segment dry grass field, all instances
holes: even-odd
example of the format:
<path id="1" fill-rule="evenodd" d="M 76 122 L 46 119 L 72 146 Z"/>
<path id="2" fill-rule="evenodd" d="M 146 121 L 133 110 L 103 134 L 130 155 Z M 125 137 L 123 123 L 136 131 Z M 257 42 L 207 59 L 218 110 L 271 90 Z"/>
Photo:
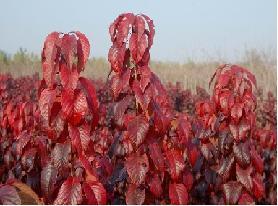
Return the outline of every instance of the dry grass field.
<path id="1" fill-rule="evenodd" d="M 151 67 L 152 71 L 157 74 L 164 83 L 170 82 L 174 83 L 178 81 L 181 82 L 184 88 L 192 90 L 194 92 L 197 85 L 207 89 L 209 91 L 208 85 L 209 81 L 218 65 L 225 63 L 237 64 L 247 68 L 253 73 L 255 74 L 257 80 L 258 88 L 262 88 L 265 95 L 269 90 L 277 97 L 277 66 L 276 53 L 272 52 L 267 54 L 263 52 L 255 50 L 248 50 L 242 58 L 236 62 L 226 62 L 220 59 L 217 61 L 210 61 L 210 60 L 199 62 L 188 60 L 181 64 L 181 63 L 157 61 L 151 61 Z M 2 54 L 0 57 L 0 73 L 10 73 L 14 76 L 30 75 L 37 72 L 41 75 L 40 59 L 36 55 L 28 54 L 25 50 L 21 50 L 11 57 L 5 59 Z M 91 58 L 88 63 L 84 72 L 84 76 L 95 79 L 101 79 L 105 80 L 110 70 L 109 64 L 105 58 Z"/>

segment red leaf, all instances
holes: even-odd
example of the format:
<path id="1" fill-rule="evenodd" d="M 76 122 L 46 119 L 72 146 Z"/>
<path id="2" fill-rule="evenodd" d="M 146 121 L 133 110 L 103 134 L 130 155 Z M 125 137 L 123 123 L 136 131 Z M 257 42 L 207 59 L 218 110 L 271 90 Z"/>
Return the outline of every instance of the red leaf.
<path id="1" fill-rule="evenodd" d="M 56 73 L 56 71 L 54 67 L 51 63 L 47 62 L 42 62 L 42 66 L 43 78 L 44 79 L 46 84 L 48 88 L 52 89 L 53 86 Z"/>
<path id="2" fill-rule="evenodd" d="M 239 103 L 236 103 L 231 109 L 231 117 L 235 119 L 235 120 L 237 123 L 242 116 L 243 104 Z"/>
<path id="3" fill-rule="evenodd" d="M 170 123 L 171 119 L 171 113 L 167 113 L 169 112 L 162 109 L 164 109 L 163 106 L 158 103 L 154 101 L 151 105 L 152 106 L 153 114 L 153 119 L 155 130 L 160 134 L 164 134 L 169 128 Z M 146 93 L 145 95 L 144 94 L 146 100 Z M 151 96 L 152 95 L 149 95 L 149 99 Z M 147 112 L 149 110 L 145 111 Z M 148 109 L 147 107 L 145 108 Z"/>
<path id="4" fill-rule="evenodd" d="M 225 197 L 225 200 L 226 204 L 236 204 L 241 194 L 242 188 L 242 186 L 236 181 L 231 181 L 227 183 L 226 182 L 223 186 L 223 189 Z"/>
<path id="5" fill-rule="evenodd" d="M 253 187 L 252 191 L 254 195 L 257 199 L 259 199 L 263 197 L 264 197 L 265 193 L 264 185 L 262 177 L 258 175 L 257 175 L 253 178 L 252 183 L 253 181 Z"/>
<path id="6" fill-rule="evenodd" d="M 60 189 L 57 197 L 55 201 L 54 200 L 54 204 L 59 205 L 65 204 L 69 204 L 74 205 L 83 203 L 82 202 L 82 194 L 81 185 L 79 179 L 76 177 L 71 177 L 71 176 L 67 178 L 67 179 L 62 185 Z"/>
<path id="7" fill-rule="evenodd" d="M 78 128 L 69 124 L 68 126 L 69 134 L 70 139 L 71 137 L 71 142 L 73 146 L 79 155 L 80 154 L 82 153 L 82 148 L 83 150 L 81 142 L 80 135 Z"/>
<path id="8" fill-rule="evenodd" d="M 78 38 L 77 43 L 77 47 L 78 65 L 78 70 L 79 72 L 85 69 L 84 68 L 84 67 L 88 59 L 90 52 L 90 45 L 89 41 L 86 36 L 82 33 L 78 31 L 74 33 L 76 34 Z"/>
<path id="9" fill-rule="evenodd" d="M 237 163 L 236 166 L 236 172 L 237 180 L 249 191 L 253 190 L 252 189 L 252 182 L 251 175 L 250 177 L 252 171 L 252 167 L 250 166 L 246 169 L 242 169 Z"/>
<path id="10" fill-rule="evenodd" d="M 145 197 L 145 189 L 142 189 L 133 184 L 129 184 L 128 187 L 128 189 L 126 193 L 126 204 L 129 205 L 142 205 L 144 203 Z"/>
<path id="11" fill-rule="evenodd" d="M 171 177 L 173 180 L 177 180 L 179 177 L 185 166 L 182 154 L 178 150 L 172 149 L 167 151 L 166 152 L 166 156 L 168 163 Z"/>
<path id="12" fill-rule="evenodd" d="M 229 177 L 231 172 L 232 166 L 234 162 L 234 157 L 232 156 L 233 157 L 228 157 L 223 160 L 220 167 L 218 171 L 218 174 L 222 176 L 223 180 L 226 181 Z"/>
<path id="13" fill-rule="evenodd" d="M 72 90 L 63 90 L 61 96 L 61 105 L 62 117 L 65 121 L 66 120 L 71 117 L 72 113 L 73 115 L 74 103 L 74 94 Z"/>
<path id="14" fill-rule="evenodd" d="M 144 19 L 140 16 L 136 16 L 135 21 L 135 31 L 138 35 L 139 37 L 143 35 L 145 31 L 145 23 Z"/>
<path id="15" fill-rule="evenodd" d="M 155 166 L 159 171 L 163 172 L 165 170 L 164 163 L 164 158 L 162 153 L 161 148 L 158 143 L 154 142 L 156 143 L 149 144 L 148 149 L 149 147 L 149 153 L 152 160 Z"/>
<path id="16" fill-rule="evenodd" d="M 27 144 L 31 139 L 31 137 L 28 133 L 27 135 L 27 131 L 26 130 L 22 132 L 17 138 L 18 140 L 16 144 L 16 153 L 19 157 L 20 155 L 21 157 L 22 151 Z"/>
<path id="17" fill-rule="evenodd" d="M 62 168 L 63 167 L 67 167 L 69 162 L 69 155 L 71 151 L 71 145 L 68 143 L 62 144 L 57 142 L 53 150 L 52 151 L 51 155 L 54 166 L 58 169 Z"/>
<path id="18" fill-rule="evenodd" d="M 208 161 L 212 159 L 213 157 L 213 153 L 215 149 L 215 148 L 212 143 L 203 143 L 201 146 L 201 151 L 206 160 L 208 160 Z"/>
<path id="19" fill-rule="evenodd" d="M 60 73 L 61 83 L 64 88 L 67 89 L 75 90 L 76 89 L 79 76 L 79 75 L 76 69 L 74 69 L 70 70 L 64 63 L 60 65 Z"/>
<path id="20" fill-rule="evenodd" d="M 108 60 L 110 63 L 113 70 L 113 71 L 118 72 L 122 72 L 124 59 L 125 51 L 125 47 L 120 47 L 113 45 L 109 50 L 108 56 Z"/>
<path id="21" fill-rule="evenodd" d="M 70 67 L 71 70 L 73 62 L 75 53 L 76 55 L 77 49 L 77 41 L 75 36 L 71 34 L 64 34 L 63 38 L 62 39 L 61 52 L 65 60 L 68 67 L 69 69 Z"/>
<path id="22" fill-rule="evenodd" d="M 149 184 L 148 182 L 150 190 L 154 196 L 158 198 L 162 195 L 163 191 L 162 187 L 162 183 L 158 175 L 159 174 L 156 174 L 152 177 L 151 178 Z"/>
<path id="23" fill-rule="evenodd" d="M 240 143 L 238 144 L 234 143 L 233 147 L 233 151 L 238 164 L 242 167 L 245 167 L 250 164 L 250 151 L 249 147 L 247 143 Z"/>
<path id="24" fill-rule="evenodd" d="M 245 193 L 242 194 L 238 202 L 239 205 L 255 205 L 255 201 L 254 200 L 249 194 L 245 192 Z"/>
<path id="25" fill-rule="evenodd" d="M 239 127 L 239 139 L 244 141 L 246 137 L 247 133 L 250 129 L 250 125 L 245 121 L 241 121 Z"/>
<path id="26" fill-rule="evenodd" d="M 138 34 L 134 33 L 132 33 L 129 42 L 129 50 L 130 48 L 131 55 L 133 59 L 136 63 L 140 62 L 148 46 L 147 37 L 145 34 L 140 37 Z"/>
<path id="27" fill-rule="evenodd" d="M 56 168 L 52 165 L 51 164 L 47 164 L 42 170 L 41 173 L 41 189 L 45 197 L 50 197 L 54 189 L 54 184 L 56 183 L 56 179 L 58 172 Z"/>
<path id="28" fill-rule="evenodd" d="M 81 119 L 84 117 L 88 110 L 88 106 L 87 101 L 85 94 L 81 91 L 80 91 L 76 94 L 75 95 L 74 107 L 73 120 L 74 124 L 77 125 L 79 124 Z"/>
<path id="29" fill-rule="evenodd" d="M 149 163 L 147 155 L 145 154 L 141 156 L 138 155 L 140 154 L 132 154 L 132 155 L 128 157 L 125 163 L 125 166 L 127 170 L 127 172 L 132 182 L 133 183 L 139 185 L 145 181 L 146 173 L 148 172 L 149 168 Z"/>
<path id="30" fill-rule="evenodd" d="M 196 162 L 200 156 L 200 152 L 198 150 L 196 146 L 192 146 L 188 148 L 188 158 L 190 163 L 192 167 L 194 167 Z"/>
<path id="31" fill-rule="evenodd" d="M 81 154 L 79 156 L 79 160 L 81 161 L 82 165 L 86 172 L 86 180 L 91 181 L 97 181 L 97 178 L 93 169 L 90 162 L 89 161 L 85 155 Z"/>
<path id="32" fill-rule="evenodd" d="M 149 67 L 147 66 L 143 66 L 138 68 L 138 72 L 140 75 L 140 79 L 139 84 L 142 91 L 143 93 L 145 90 L 145 89 L 149 83 L 150 81 L 151 75 L 151 71 Z"/>
<path id="33" fill-rule="evenodd" d="M 39 107 L 41 114 L 41 116 L 46 125 L 47 126 L 48 126 L 50 118 L 50 112 L 54 101 L 56 96 L 55 91 L 56 90 L 44 89 L 41 94 L 39 100 Z"/>
<path id="34" fill-rule="evenodd" d="M 144 116 L 141 115 L 136 117 L 128 124 L 127 130 L 128 132 L 128 136 L 136 146 L 138 146 L 144 142 L 146 136 L 149 129 L 149 125 Z"/>
<path id="35" fill-rule="evenodd" d="M 124 115 L 126 111 L 132 100 L 132 97 L 131 96 L 127 96 L 125 97 L 120 101 L 116 103 L 113 109 L 114 109 L 114 119 L 120 127 L 122 127 L 124 123 Z"/>
<path id="36" fill-rule="evenodd" d="M 187 191 L 190 191 L 192 187 L 194 181 L 192 173 L 188 170 L 185 170 L 183 174 L 183 183 L 187 189 Z"/>
<path id="37" fill-rule="evenodd" d="M 252 163 L 257 171 L 262 174 L 264 170 L 264 163 L 261 157 L 253 147 L 251 150 L 251 157 Z"/>
<path id="38" fill-rule="evenodd" d="M 110 84 L 111 84 L 111 89 L 113 92 L 114 99 L 116 99 L 122 91 L 126 90 L 128 88 L 129 84 L 130 77 L 131 71 L 132 70 L 128 69 L 127 70 L 122 73 L 123 74 L 119 74 L 117 73 L 112 76 Z"/>
<path id="39" fill-rule="evenodd" d="M 82 186 L 83 190 L 88 201 L 87 204 L 94 205 L 98 204 L 99 205 L 105 205 L 107 200 L 106 193 L 106 191 L 103 186 L 100 182 L 92 181 L 87 181 L 89 182 L 84 182 Z"/>
<path id="40" fill-rule="evenodd" d="M 44 46 L 42 54 L 42 57 L 49 63 L 53 63 L 51 62 L 55 59 L 57 50 L 56 45 L 56 43 L 59 38 L 59 33 L 57 32 L 51 32 L 46 38 L 45 43 L 44 41 Z"/>
<path id="41" fill-rule="evenodd" d="M 83 87 L 87 98 L 88 106 L 93 115 L 93 121 L 92 125 L 93 129 L 98 123 L 99 119 L 98 111 L 99 107 L 98 97 L 97 99 L 96 91 L 94 86 L 91 82 L 91 81 L 85 78 L 81 77 L 80 76 L 79 80 L 82 86 Z"/>
<path id="42" fill-rule="evenodd" d="M 179 138 L 181 142 L 181 143 L 186 144 L 187 144 L 190 139 L 191 135 L 191 127 L 190 123 L 188 119 L 185 115 L 180 115 L 178 119 L 178 125 L 177 132 L 179 136 Z"/>
<path id="43" fill-rule="evenodd" d="M 169 197 L 171 201 L 171 204 L 176 205 L 184 205 L 188 204 L 188 193 L 184 185 L 182 184 L 178 184 L 174 183 L 169 185 Z"/>
<path id="44" fill-rule="evenodd" d="M 90 126 L 86 124 L 82 124 L 78 129 L 79 131 L 81 143 L 83 150 L 86 151 L 88 147 L 89 143 L 91 139 L 90 138 Z"/>
<path id="45" fill-rule="evenodd" d="M 137 104 L 139 103 L 140 104 L 143 111 L 146 112 L 148 111 L 148 107 L 151 100 L 151 95 L 148 93 L 146 91 L 144 95 L 142 91 L 143 90 L 141 90 L 139 81 L 138 80 L 134 80 L 132 85 L 132 89 L 134 92 Z"/>
<path id="46" fill-rule="evenodd" d="M 132 23 L 133 19 L 134 19 L 134 15 L 132 14 L 124 14 L 123 16 L 118 23 L 118 27 L 117 28 L 118 32 L 116 33 L 117 37 L 116 42 L 118 45 L 124 44 L 123 43 L 127 37 L 129 32 L 129 24 Z"/>
<path id="47" fill-rule="evenodd" d="M 151 47 L 153 43 L 153 39 L 155 32 L 154 27 L 153 20 L 152 20 L 147 16 L 143 14 L 142 15 L 145 19 L 147 23 L 149 28 L 148 41 L 148 45 L 149 49 Z"/>
<path id="48" fill-rule="evenodd" d="M 33 169 L 35 161 L 36 154 L 37 152 L 37 148 L 31 148 L 27 150 L 26 150 L 22 156 L 21 158 L 21 162 L 25 171 L 29 172 Z"/>

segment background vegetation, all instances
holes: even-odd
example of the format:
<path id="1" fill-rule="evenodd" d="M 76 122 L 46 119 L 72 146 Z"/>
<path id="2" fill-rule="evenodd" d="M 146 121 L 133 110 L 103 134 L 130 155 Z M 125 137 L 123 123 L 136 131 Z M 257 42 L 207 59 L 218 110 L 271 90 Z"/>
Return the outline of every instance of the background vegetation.
<path id="1" fill-rule="evenodd" d="M 187 59 L 183 63 L 160 61 L 152 61 L 151 64 L 152 71 L 154 71 L 164 83 L 173 82 L 171 83 L 181 82 L 184 88 L 192 90 L 194 92 L 197 85 L 206 89 L 209 91 L 208 85 L 210 77 L 212 76 L 217 66 L 224 63 L 231 63 L 240 65 L 249 69 L 257 78 L 258 87 L 262 89 L 265 95 L 269 90 L 277 97 L 277 66 L 276 51 L 265 52 L 254 49 L 246 50 L 245 54 L 236 62 L 227 62 L 220 58 L 216 62 L 209 59 L 202 61 L 195 61 L 191 59 Z M 38 72 L 41 76 L 41 65 L 39 56 L 29 52 L 25 49 L 20 48 L 16 53 L 12 55 L 0 50 L 0 73 L 9 73 L 16 77 L 26 75 L 31 75 Z M 88 61 L 84 75 L 87 77 L 94 79 L 100 79 L 105 80 L 110 70 L 109 65 L 105 57 L 101 58 L 92 58 Z"/>

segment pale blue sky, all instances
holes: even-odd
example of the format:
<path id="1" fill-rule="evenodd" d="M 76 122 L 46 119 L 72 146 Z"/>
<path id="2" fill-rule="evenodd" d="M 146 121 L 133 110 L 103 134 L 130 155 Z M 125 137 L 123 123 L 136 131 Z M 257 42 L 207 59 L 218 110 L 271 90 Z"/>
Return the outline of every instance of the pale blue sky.
<path id="1" fill-rule="evenodd" d="M 79 30 L 87 35 L 92 46 L 91 52 L 91 56 L 102 56 L 106 57 L 111 43 L 108 34 L 108 28 L 111 22 L 121 13 L 126 12 L 145 13 L 153 19 L 156 27 L 156 31 L 154 43 L 151 53 L 152 59 L 161 60 L 183 61 L 188 58 L 195 58 L 200 59 L 210 57 L 220 57 L 230 59 L 237 59 L 246 48 L 254 48 L 264 50 L 271 48 L 276 50 L 276 23 L 276 0 L 171 0 L 167 1 L 159 0 L 128 0 L 72 1 L 68 0 L 63 1 L 53 0 L 44 1 L 32 0 L 8 0 L 1 1 L 0 10 L 0 49 L 13 54 L 20 47 L 39 54 L 43 45 L 43 41 L 47 34 L 54 30 L 66 32 L 75 30 Z"/>

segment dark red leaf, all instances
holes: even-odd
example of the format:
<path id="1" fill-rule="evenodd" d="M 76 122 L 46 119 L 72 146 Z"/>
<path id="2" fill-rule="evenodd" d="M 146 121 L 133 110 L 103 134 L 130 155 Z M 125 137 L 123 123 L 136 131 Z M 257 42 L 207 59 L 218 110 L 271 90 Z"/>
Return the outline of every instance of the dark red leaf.
<path id="1" fill-rule="evenodd" d="M 148 183 L 150 190 L 154 196 L 158 198 L 162 195 L 163 191 L 162 187 L 162 183 L 159 176 L 157 175 L 159 174 L 156 174 L 152 177 L 151 177 L 150 181 Z"/>
<path id="2" fill-rule="evenodd" d="M 250 164 L 250 149 L 247 143 L 240 143 L 238 144 L 234 143 L 233 147 L 233 151 L 237 162 L 241 167 L 245 167 Z"/>
<path id="3" fill-rule="evenodd" d="M 186 188 L 183 184 L 179 184 L 173 183 L 169 185 L 169 197 L 171 201 L 171 204 L 176 205 L 184 205 L 188 204 L 188 193 Z"/>
<path id="4" fill-rule="evenodd" d="M 143 18 L 139 15 L 137 17 L 136 15 L 135 22 L 135 31 L 138 35 L 139 37 L 143 35 L 145 31 L 145 22 Z"/>
<path id="5" fill-rule="evenodd" d="M 159 171 L 163 172 L 165 170 L 164 163 L 164 157 L 162 153 L 161 148 L 158 143 L 151 143 L 153 144 L 149 144 L 148 149 L 149 147 L 149 153 L 152 160 L 155 166 Z"/>
<path id="6" fill-rule="evenodd" d="M 249 191 L 253 190 L 252 189 L 252 182 L 251 175 L 250 177 L 252 171 L 252 167 L 250 166 L 246 169 L 242 169 L 237 163 L 236 166 L 236 172 L 237 180 Z"/>
<path id="7" fill-rule="evenodd" d="M 48 62 L 43 62 L 42 65 L 43 79 L 44 79 L 46 84 L 48 88 L 52 89 L 54 83 L 56 72 L 56 71 L 52 63 Z"/>
<path id="8" fill-rule="evenodd" d="M 246 193 L 243 193 L 240 197 L 239 201 L 238 202 L 239 205 L 255 205 L 255 201 L 254 200 L 249 194 L 245 192 Z"/>
<path id="9" fill-rule="evenodd" d="M 134 80 L 136 81 L 133 81 L 132 89 L 134 92 L 137 104 L 141 104 L 140 105 L 144 112 L 147 112 L 148 110 L 148 106 L 151 100 L 151 96 L 149 92 L 148 94 L 147 91 L 144 95 L 140 87 L 140 84 L 138 80 Z"/>
<path id="10" fill-rule="evenodd" d="M 29 172 L 33 169 L 35 161 L 36 154 L 37 152 L 37 148 L 31 148 L 27 150 L 26 150 L 22 156 L 21 158 L 21 162 L 23 166 L 24 169 L 28 172 Z"/>
<path id="11" fill-rule="evenodd" d="M 188 170 L 185 170 L 183 173 L 183 183 L 185 186 L 188 192 L 189 191 L 190 191 L 192 187 L 194 181 L 192 173 Z"/>
<path id="12" fill-rule="evenodd" d="M 66 181 L 64 182 L 59 190 L 58 196 L 54 202 L 54 204 L 62 205 L 63 204 L 69 204 L 74 205 L 81 204 L 82 202 L 82 194 L 81 185 L 79 179 L 76 177 L 70 177 L 72 176 L 68 177 Z"/>
<path id="13" fill-rule="evenodd" d="M 64 34 L 63 38 L 62 36 L 61 52 L 67 64 L 68 68 L 72 68 L 73 61 L 76 53 L 77 53 L 77 42 L 76 37 L 72 34 Z"/>
<path id="14" fill-rule="evenodd" d="M 123 126 L 124 122 L 124 115 L 126 111 L 132 100 L 132 97 L 131 96 L 127 96 L 125 97 L 120 101 L 116 103 L 113 109 L 114 109 L 114 118 L 117 123 L 119 126 Z"/>
<path id="15" fill-rule="evenodd" d="M 80 135 L 78 128 L 69 124 L 68 128 L 69 132 L 69 137 L 71 138 L 71 142 L 73 147 L 78 154 L 81 154 L 83 149 L 82 146 L 81 142 Z"/>
<path id="16" fill-rule="evenodd" d="M 241 194 L 242 188 L 241 184 L 236 181 L 231 181 L 227 183 L 226 182 L 223 186 L 223 189 L 225 197 L 225 200 L 226 204 L 236 204 L 239 199 Z"/>
<path id="17" fill-rule="evenodd" d="M 17 138 L 18 140 L 16 144 L 16 154 L 20 156 L 21 155 L 24 148 L 31 139 L 31 137 L 27 132 L 26 130 L 22 132 Z"/>
<path id="18" fill-rule="evenodd" d="M 44 89 L 41 94 L 39 100 L 39 107 L 41 114 L 41 116 L 43 120 L 47 125 L 45 126 L 48 126 L 50 118 L 50 112 L 53 104 L 55 100 L 56 95 L 55 90 L 45 89 Z"/>
<path id="19" fill-rule="evenodd" d="M 125 166 L 127 170 L 129 176 L 133 184 L 139 185 L 145 181 L 146 173 L 148 172 L 149 168 L 149 163 L 148 158 L 146 154 L 140 156 L 139 154 L 135 153 L 128 157 L 125 163 Z"/>
<path id="20" fill-rule="evenodd" d="M 56 179 L 58 172 L 56 168 L 51 164 L 50 163 L 43 167 L 41 174 L 41 189 L 45 197 L 50 197 L 54 189 L 54 184 L 56 183 Z"/>
<path id="21" fill-rule="evenodd" d="M 99 117 L 98 112 L 99 104 L 98 99 L 97 97 L 95 88 L 90 80 L 86 79 L 87 78 L 80 77 L 79 80 L 84 89 L 86 96 L 88 104 L 88 106 L 93 115 L 93 120 L 92 127 L 94 128 L 98 123 Z"/>
<path id="22" fill-rule="evenodd" d="M 215 150 L 215 146 L 214 148 L 213 144 L 209 143 L 205 143 L 201 145 L 201 151 L 206 160 L 208 160 L 208 161 L 212 159 L 213 158 L 213 154 Z"/>
<path id="23" fill-rule="evenodd" d="M 251 157 L 252 163 L 257 171 L 262 174 L 264 170 L 264 163 L 261 157 L 258 153 L 253 147 L 251 150 Z"/>
<path id="24" fill-rule="evenodd" d="M 136 63 L 140 62 L 148 46 L 147 37 L 145 34 L 140 37 L 138 34 L 134 33 L 132 33 L 129 42 L 129 50 L 130 48 L 131 55 L 133 59 Z"/>
<path id="25" fill-rule="evenodd" d="M 229 178 L 231 171 L 234 161 L 234 157 L 232 156 L 230 157 L 228 157 L 223 160 L 220 167 L 218 171 L 217 171 L 219 175 L 221 175 L 224 181 L 225 181 Z"/>
<path id="26" fill-rule="evenodd" d="M 145 90 L 145 89 L 149 83 L 150 82 L 151 74 L 150 68 L 147 66 L 142 66 L 144 67 L 140 67 L 139 66 L 138 71 L 140 75 L 140 79 L 139 84 L 142 91 L 143 93 Z"/>
<path id="27" fill-rule="evenodd" d="M 63 90 L 61 96 L 61 105 L 62 117 L 65 121 L 66 120 L 71 117 L 72 113 L 73 115 L 74 103 L 74 94 L 72 90 Z"/>
<path id="28" fill-rule="evenodd" d="M 264 187 L 265 187 L 263 182 L 263 178 L 261 176 L 257 175 L 252 179 L 253 187 L 252 191 L 254 195 L 257 199 L 259 199 L 265 196 L 265 191 Z"/>
<path id="29" fill-rule="evenodd" d="M 235 119 L 235 120 L 237 123 L 242 116 L 243 104 L 239 103 L 236 103 L 236 105 L 235 103 L 231 109 L 231 117 Z"/>
<path id="30" fill-rule="evenodd" d="M 64 88 L 73 90 L 76 89 L 79 76 L 79 75 L 76 69 L 74 69 L 70 70 L 67 66 L 67 65 L 63 63 L 63 64 L 60 65 L 60 73 L 61 83 Z"/>
<path id="31" fill-rule="evenodd" d="M 51 63 L 51 61 L 53 61 L 56 56 L 57 49 L 56 47 L 56 43 L 59 38 L 59 33 L 57 32 L 51 32 L 46 38 L 44 44 L 44 46 L 42 54 L 43 58 L 48 62 Z"/>
<path id="32" fill-rule="evenodd" d="M 80 160 L 82 165 L 86 172 L 86 180 L 91 181 L 97 181 L 97 178 L 90 162 L 86 156 L 82 154 L 79 155 L 79 160 Z"/>
<path id="33" fill-rule="evenodd" d="M 83 190 L 88 201 L 87 204 L 94 205 L 105 205 L 107 200 L 106 193 L 106 191 L 102 184 L 100 182 L 92 181 L 87 181 L 89 182 L 84 182 L 82 186 Z"/>
<path id="34" fill-rule="evenodd" d="M 113 71 L 118 72 L 122 72 L 124 59 L 125 49 L 125 47 L 120 47 L 113 45 L 109 50 L 108 56 L 108 60 L 110 63 L 113 70 Z"/>
<path id="35" fill-rule="evenodd" d="M 190 139 L 191 135 L 191 126 L 189 121 L 187 117 L 188 116 L 182 115 L 180 115 L 178 119 L 178 125 L 177 132 L 179 136 L 180 141 L 182 142 L 180 143 L 187 144 Z"/>
<path id="36" fill-rule="evenodd" d="M 153 43 L 153 39 L 155 32 L 153 21 L 154 20 L 152 20 L 147 16 L 143 14 L 142 15 L 145 19 L 148 25 L 149 29 L 148 41 L 148 45 L 149 49 L 151 47 Z"/>
<path id="37" fill-rule="evenodd" d="M 149 129 L 149 125 L 144 116 L 142 115 L 139 116 L 135 117 L 128 125 L 127 129 L 128 133 L 128 136 L 135 145 L 138 146 L 144 142 L 146 136 Z"/>
<path id="38" fill-rule="evenodd" d="M 76 126 L 80 121 L 80 119 L 84 117 L 88 110 L 88 106 L 87 101 L 85 94 L 81 91 L 79 91 L 76 95 L 75 93 L 74 110 L 73 116 L 74 120 L 73 120 Z"/>
<path id="39" fill-rule="evenodd" d="M 77 47 L 78 65 L 78 70 L 79 72 L 85 69 L 84 68 L 84 67 L 88 59 L 90 52 L 90 45 L 89 41 L 86 36 L 82 33 L 78 31 L 74 33 L 76 34 L 78 38 L 77 43 Z"/>
<path id="40" fill-rule="evenodd" d="M 69 162 L 69 155 L 71 151 L 71 145 L 68 143 L 62 144 L 57 142 L 53 150 L 52 151 L 51 155 L 53 163 L 54 166 L 58 169 L 65 167 L 67 167 Z"/>
<path id="41" fill-rule="evenodd" d="M 128 187 L 126 194 L 126 204 L 129 205 L 142 205 L 144 203 L 145 199 L 145 189 L 142 189 L 133 184 L 129 184 Z"/>
<path id="42" fill-rule="evenodd" d="M 86 151 L 88 147 L 90 140 L 91 140 L 90 135 L 90 126 L 86 124 L 83 124 L 79 127 L 78 128 L 80 136 L 81 144 L 84 151 Z"/>
<path id="43" fill-rule="evenodd" d="M 173 149 L 166 151 L 166 156 L 168 163 L 171 177 L 173 180 L 177 180 L 179 177 L 185 166 L 184 162 L 183 157 L 180 151 Z"/>
<path id="44" fill-rule="evenodd" d="M 194 167 L 196 163 L 200 156 L 200 153 L 197 147 L 198 146 L 191 146 L 190 148 L 189 146 L 187 153 L 188 151 L 188 159 L 192 167 Z"/>

